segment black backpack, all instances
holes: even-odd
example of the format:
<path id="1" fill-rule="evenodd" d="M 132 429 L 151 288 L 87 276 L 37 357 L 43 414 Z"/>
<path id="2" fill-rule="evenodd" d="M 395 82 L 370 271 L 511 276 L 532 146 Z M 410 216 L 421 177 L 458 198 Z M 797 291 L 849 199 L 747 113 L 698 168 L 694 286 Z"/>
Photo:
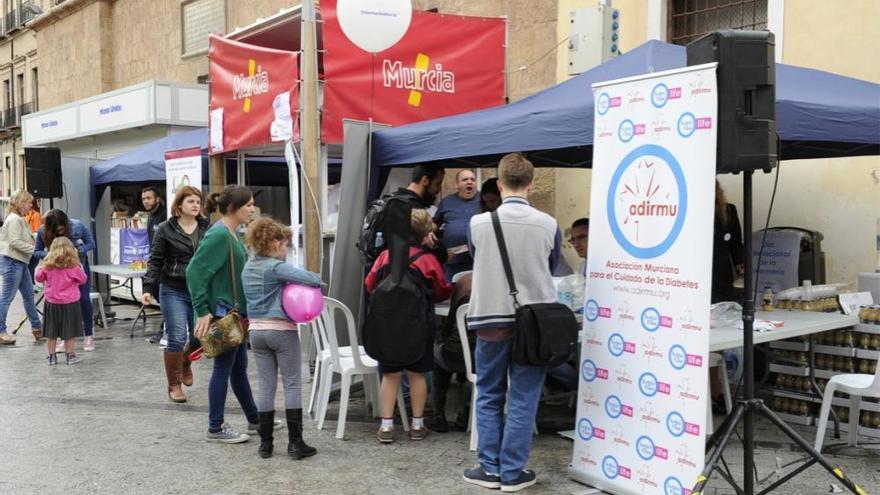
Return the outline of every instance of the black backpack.
<path id="1" fill-rule="evenodd" d="M 364 346 L 368 355 L 380 363 L 390 366 L 405 366 L 415 363 L 422 358 L 427 347 L 426 343 L 433 338 L 431 294 L 420 271 L 411 264 L 428 252 L 421 251 L 408 259 L 408 266 L 399 281 L 395 282 L 394 277 L 390 275 L 390 264 L 380 269 L 380 277 L 384 274 L 370 298 L 363 334 Z"/>
<path id="2" fill-rule="evenodd" d="M 363 263 L 368 266 L 372 265 L 375 260 L 382 251 L 389 246 L 389 239 L 390 235 L 385 233 L 386 207 L 392 202 L 396 201 L 407 202 L 406 199 L 396 194 L 387 194 L 373 201 L 368 205 L 360 234 L 358 239 L 357 246 L 359 252 Z M 407 220 L 406 225 L 408 226 L 409 218 L 407 210 Z"/>

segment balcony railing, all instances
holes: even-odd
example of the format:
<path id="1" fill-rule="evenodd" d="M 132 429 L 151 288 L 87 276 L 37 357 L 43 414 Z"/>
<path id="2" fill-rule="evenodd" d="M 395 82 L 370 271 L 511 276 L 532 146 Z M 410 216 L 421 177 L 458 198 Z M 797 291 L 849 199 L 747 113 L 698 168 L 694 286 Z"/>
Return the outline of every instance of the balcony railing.
<path id="1" fill-rule="evenodd" d="M 33 19 L 35 15 L 32 10 L 27 7 L 30 5 L 35 5 L 33 1 L 26 1 L 21 4 L 20 13 L 19 24 L 23 26 L 24 24 Z"/>
<path id="2" fill-rule="evenodd" d="M 5 128 L 13 128 L 19 126 L 19 120 L 16 108 L 8 108 L 3 111 L 4 119 L 4 124 Z"/>
<path id="3" fill-rule="evenodd" d="M 24 116 L 34 112 L 35 110 L 33 102 L 28 102 L 18 106 L 18 118 L 19 120 Z"/>
<path id="4" fill-rule="evenodd" d="M 13 10 L 5 14 L 5 25 L 4 33 L 9 33 L 16 30 L 20 27 L 18 20 L 18 10 Z"/>

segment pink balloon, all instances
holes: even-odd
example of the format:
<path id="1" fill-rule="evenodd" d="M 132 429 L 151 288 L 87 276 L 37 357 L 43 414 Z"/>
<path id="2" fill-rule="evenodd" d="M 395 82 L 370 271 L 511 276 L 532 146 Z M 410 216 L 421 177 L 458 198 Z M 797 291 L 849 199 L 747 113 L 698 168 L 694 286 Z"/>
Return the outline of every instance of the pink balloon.
<path id="1" fill-rule="evenodd" d="M 293 321 L 299 323 L 306 323 L 311 321 L 317 317 L 321 312 L 323 308 L 323 296 L 320 288 L 312 287 L 292 283 L 286 285 L 282 292 L 282 306 L 287 316 Z"/>

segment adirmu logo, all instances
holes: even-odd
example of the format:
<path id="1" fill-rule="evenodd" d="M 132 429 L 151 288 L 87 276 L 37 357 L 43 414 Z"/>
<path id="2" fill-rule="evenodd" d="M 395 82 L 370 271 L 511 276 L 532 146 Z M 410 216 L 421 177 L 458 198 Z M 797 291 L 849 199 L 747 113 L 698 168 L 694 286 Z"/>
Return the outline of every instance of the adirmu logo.
<path id="1" fill-rule="evenodd" d="M 616 241 L 629 254 L 640 259 L 652 259 L 664 254 L 675 242 L 684 224 L 687 208 L 687 188 L 683 171 L 674 156 L 666 149 L 651 143 L 637 147 L 621 160 L 611 180 L 606 201 L 609 225 Z"/>
<path id="2" fill-rule="evenodd" d="M 240 74 L 234 76 L 232 89 L 233 95 L 233 100 L 244 99 L 243 112 L 248 113 L 251 107 L 251 97 L 260 95 L 269 91 L 269 78 L 268 74 L 261 66 L 257 65 L 255 59 L 248 59 L 248 75 Z"/>
<path id="3" fill-rule="evenodd" d="M 455 73 L 444 69 L 443 65 L 439 63 L 435 64 L 433 68 L 429 67 L 430 59 L 426 54 L 418 53 L 414 67 L 407 67 L 400 61 L 383 60 L 382 72 L 383 76 L 383 85 L 388 88 L 395 87 L 399 89 L 409 89 L 408 105 L 419 107 L 421 103 L 421 99 L 424 92 L 455 94 Z"/>

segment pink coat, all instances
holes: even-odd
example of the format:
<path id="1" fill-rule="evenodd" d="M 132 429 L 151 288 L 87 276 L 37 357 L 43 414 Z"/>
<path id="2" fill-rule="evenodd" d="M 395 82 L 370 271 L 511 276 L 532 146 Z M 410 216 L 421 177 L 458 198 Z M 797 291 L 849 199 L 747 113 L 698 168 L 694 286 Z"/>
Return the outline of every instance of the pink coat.
<path id="1" fill-rule="evenodd" d="M 47 301 L 54 304 L 69 304 L 79 301 L 80 297 L 80 293 L 79 286 L 83 284 L 88 280 L 86 275 L 80 265 L 74 267 L 59 269 L 47 269 L 41 265 L 37 267 L 35 274 L 35 280 L 45 284 L 44 293 Z"/>

